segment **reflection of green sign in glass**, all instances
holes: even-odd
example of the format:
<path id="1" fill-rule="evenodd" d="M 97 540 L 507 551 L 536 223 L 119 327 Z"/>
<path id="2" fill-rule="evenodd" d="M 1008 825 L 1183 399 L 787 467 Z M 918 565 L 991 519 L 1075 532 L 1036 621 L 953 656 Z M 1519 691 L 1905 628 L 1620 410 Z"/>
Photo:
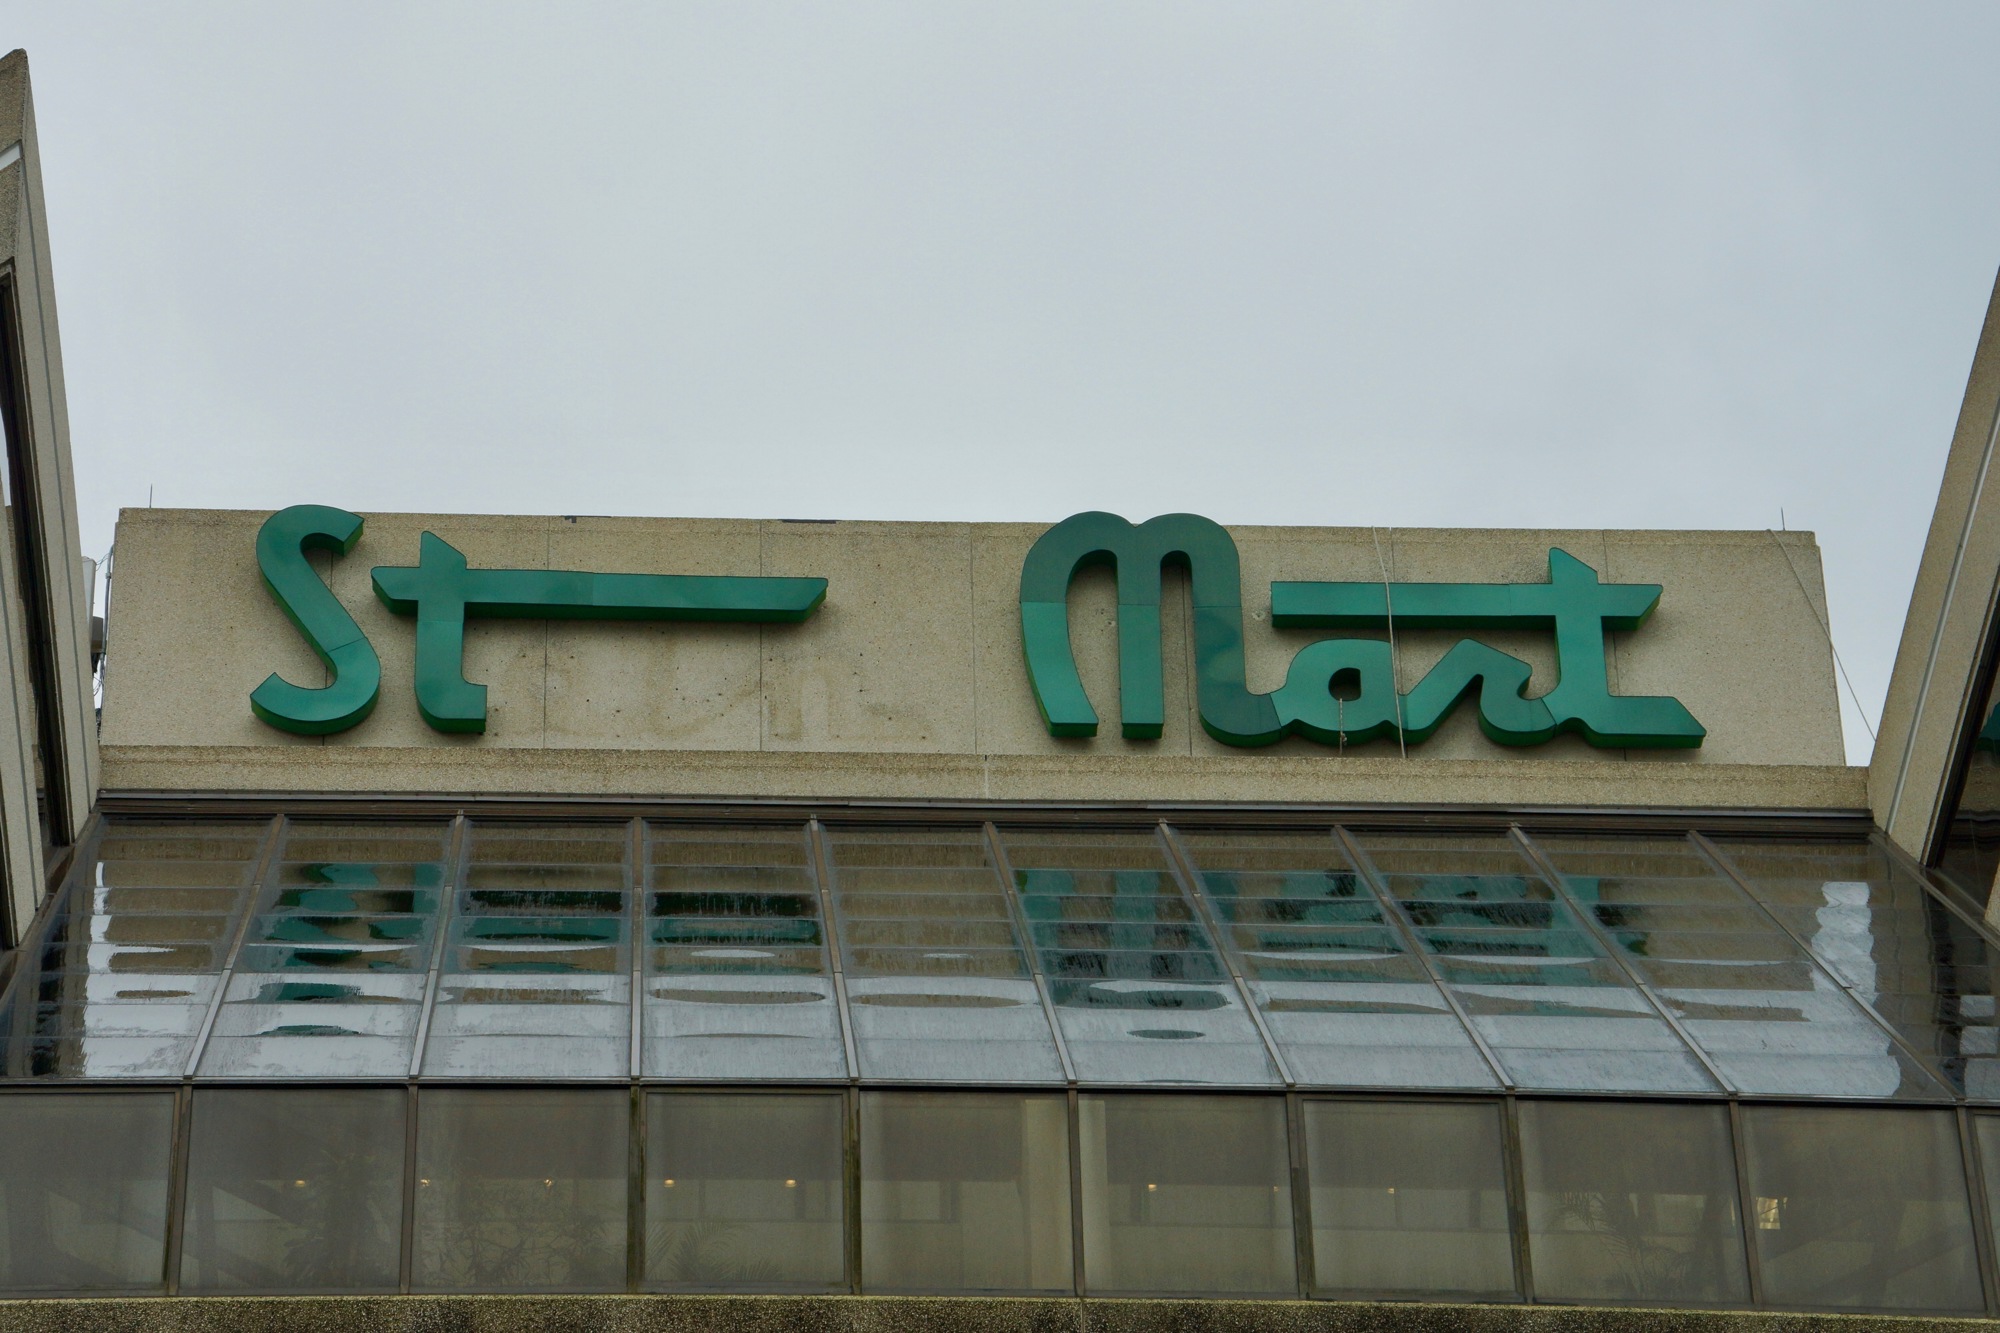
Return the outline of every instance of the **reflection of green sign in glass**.
<path id="1" fill-rule="evenodd" d="M 1198 708 L 1204 730 L 1227 745 L 1262 746 L 1296 733 L 1326 743 L 1356 743 L 1399 733 L 1408 744 L 1427 739 L 1466 695 L 1476 691 L 1481 729 L 1499 743 L 1530 746 L 1572 730 L 1597 747 L 1699 747 L 1706 730 L 1673 698 L 1613 696 L 1608 690 L 1603 634 L 1638 628 L 1660 600 L 1659 585 L 1604 584 L 1590 567 L 1559 549 L 1550 549 L 1550 581 L 1540 584 L 1434 584 L 1363 582 L 1282 582 L 1271 585 L 1275 627 L 1364 628 L 1406 627 L 1552 630 L 1558 653 L 1558 684 L 1538 697 L 1528 698 L 1529 664 L 1471 638 L 1460 640 L 1408 694 L 1397 694 L 1389 643 L 1376 639 L 1330 639 L 1308 645 L 1294 656 L 1284 685 L 1265 695 L 1246 689 L 1239 563 L 1234 541 L 1221 526 L 1195 515 L 1167 515 L 1136 525 L 1108 512 L 1076 514 L 1043 534 L 1024 560 L 1019 598 L 1029 679 L 1051 735 L 1095 736 L 1099 719 L 1083 690 L 1069 640 L 1067 593 L 1078 568 L 1108 562 L 1117 571 L 1120 716 L 1126 738 L 1157 738 L 1164 723 L 1160 613 L 1162 565 L 1173 562 L 1190 570 Z"/>
<path id="2" fill-rule="evenodd" d="M 464 622 L 472 617 L 797 623 L 810 617 L 825 599 L 826 579 L 747 576 L 689 576 L 522 569 L 470 570 L 463 555 L 435 534 L 425 532 L 415 567 L 378 567 L 372 572 L 376 594 L 391 610 L 417 619 L 415 690 L 420 712 L 433 729 L 455 732 L 484 732 L 487 689 L 463 678 Z M 348 512 L 319 506 L 296 506 L 273 516 L 259 533 L 258 556 L 267 586 L 335 677 L 324 689 L 303 689 L 272 675 L 251 696 L 255 714 L 275 727 L 304 734 L 326 734 L 350 728 L 368 715 L 379 689 L 379 660 L 360 629 L 307 563 L 302 549 L 317 547 L 344 553 L 360 538 L 364 520 Z"/>

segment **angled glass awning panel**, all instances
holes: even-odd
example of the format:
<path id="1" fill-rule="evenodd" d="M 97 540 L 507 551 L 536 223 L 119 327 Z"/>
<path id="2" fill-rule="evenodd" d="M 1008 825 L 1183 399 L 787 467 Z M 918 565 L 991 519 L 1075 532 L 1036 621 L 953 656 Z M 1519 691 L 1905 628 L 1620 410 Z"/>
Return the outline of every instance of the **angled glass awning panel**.
<path id="1" fill-rule="evenodd" d="M 1910 871 L 1871 845 L 1730 841 L 1717 845 L 1725 859 L 1743 878 L 1756 898 L 1789 929 L 1854 998 L 1870 1007 L 1959 1092 L 1978 1097 L 2000 1096 L 2000 1027 L 1996 1027 L 1992 950 L 1984 937 L 1937 898 Z M 1912 1094 L 1936 1093 L 1929 1079 L 1912 1078 Z"/>
<path id="2" fill-rule="evenodd" d="M 848 1074 L 823 915 L 806 829 L 795 823 L 781 827 L 653 825 L 646 830 L 642 1072 L 649 1078 L 724 1079 L 842 1079 Z"/>
<path id="3" fill-rule="evenodd" d="M 252 892 L 253 878 L 271 826 L 269 821 L 191 823 L 109 821 L 94 844 L 83 848 L 64 888 L 20 964 L 5 1019 L 5 1069 L 7 1078 L 178 1078 L 185 1073 Z"/>
<path id="4" fill-rule="evenodd" d="M 1013 881 L 1079 1081 L 1101 1083 L 1276 1084 L 1278 1076 L 1222 958 L 1171 870 L 1160 835 L 1135 833 L 1010 831 L 1003 837 Z"/>
<path id="5" fill-rule="evenodd" d="M 411 1064 L 447 872 L 450 824 L 436 821 L 411 825 L 290 823 L 236 955 L 220 1010 L 196 1072 L 217 1077 L 403 1077 Z"/>
<path id="6" fill-rule="evenodd" d="M 1940 1095 L 1941 1089 L 1894 1046 L 1886 1033 L 1747 895 L 1685 839 L 1538 837 L 1535 843 L 1562 875 L 1570 893 L 1616 942 L 1628 964 L 1650 985 L 1738 1091 L 1753 1093 L 1883 1097 Z"/>
<path id="7" fill-rule="evenodd" d="M 1716 1083 L 1639 987 L 1619 968 L 1573 909 L 1506 836 L 1372 834 L 1359 839 L 1386 890 L 1413 929 L 1415 936 L 1516 1087 L 1539 1089 L 1692 1092 L 1717 1090 Z"/>
<path id="8" fill-rule="evenodd" d="M 1233 949 L 1252 996 L 1298 1083 L 1332 1087 L 1496 1087 L 1498 1079 L 1423 964 L 1410 950 L 1409 935 L 1328 833 L 1261 833 L 1193 834 L 1182 839 L 1219 928 Z"/>
<path id="9" fill-rule="evenodd" d="M 982 831 L 850 829 L 829 833 L 832 895 L 845 967 L 848 1001 L 862 1077 L 881 1079 L 988 1082 L 1062 1082 L 1064 1072 L 1007 896 Z"/>
<path id="10" fill-rule="evenodd" d="M 867 1082 L 1117 1086 L 1526 1089 L 1588 1093 L 1720 1093 L 1823 1099 L 2000 1101 L 2000 1031 L 1989 930 L 1894 857 L 1860 841 L 1601 836 L 1016 828 L 592 820 L 184 820 L 103 818 L 24 947 L 0 1015 L 0 1079 L 152 1080 L 629 1079 L 693 1082 Z"/>
<path id="11" fill-rule="evenodd" d="M 434 1006 L 421 1066 L 424 1075 L 464 1077 L 628 1077 L 630 1069 L 630 947 L 632 840 L 630 824 L 527 825 L 474 821 L 463 882 L 453 891 Z"/>

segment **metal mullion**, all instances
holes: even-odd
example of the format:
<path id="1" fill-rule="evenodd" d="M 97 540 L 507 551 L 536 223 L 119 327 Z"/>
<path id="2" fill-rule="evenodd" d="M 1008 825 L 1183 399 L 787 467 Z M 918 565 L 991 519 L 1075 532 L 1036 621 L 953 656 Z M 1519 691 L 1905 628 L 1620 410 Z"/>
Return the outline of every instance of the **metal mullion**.
<path id="1" fill-rule="evenodd" d="M 1986 1311 L 1990 1318 L 2000 1307 L 2000 1283 L 1996 1283 L 1991 1216 L 1985 1204 L 1983 1184 L 1983 1162 L 1972 1126 L 1972 1112 L 1962 1104 L 1954 1108 L 1969 1210 L 1972 1216 L 1976 1256 Z"/>
<path id="2" fill-rule="evenodd" d="M 1072 1243 L 1073 1289 L 1078 1298 L 1087 1295 L 1084 1236 L 1084 1214 L 1082 1194 L 1082 1160 L 1080 1092 L 1073 1084 L 1066 1092 L 1069 1184 Z"/>
<path id="3" fill-rule="evenodd" d="M 1737 1182 L 1740 1225 L 1751 1304 L 1760 1307 L 1764 1304 L 1761 1259 L 1754 1234 L 1757 1222 L 1755 1208 L 1756 1198 L 1750 1180 L 1741 1104 L 1734 1096 L 1727 1102 L 1727 1107 L 1732 1146 L 1732 1158 Z"/>
<path id="4" fill-rule="evenodd" d="M 192 1089 L 184 1083 L 173 1090 L 174 1102 L 170 1147 L 166 1231 L 163 1247 L 163 1282 L 166 1295 L 178 1295 L 185 1228 L 184 1216 L 187 1200 L 187 1177 Z"/>
<path id="5" fill-rule="evenodd" d="M 647 853 L 649 833 L 642 817 L 632 817 L 628 833 L 628 872 L 626 882 L 628 896 L 629 1000 L 631 1011 L 629 1060 L 628 1157 L 626 1290 L 635 1293 L 643 1288 L 647 1243 L 645 1207 L 646 1151 L 646 1102 L 639 1081 L 642 1070 L 643 1032 L 645 901 L 648 873 Z"/>
<path id="6" fill-rule="evenodd" d="M 1607 836 L 1680 835 L 1690 826 L 1728 828 L 1732 835 L 1864 840 L 1872 827 L 1867 812 L 1679 805 L 1579 807 L 1541 804 L 1415 804 L 1387 807 L 1379 803 L 1323 802 L 1269 803 L 1161 800 L 1109 805 L 1083 800 L 1002 800 L 991 798 L 676 797 L 520 796 L 500 792 L 439 796 L 389 792 L 248 794 L 213 790 L 120 789 L 102 794 L 98 809 L 110 815 L 155 818 L 269 817 L 272 813 L 350 819 L 448 817 L 461 811 L 513 820 L 622 822 L 636 814 L 658 822 L 795 826 L 804 819 L 836 810 L 842 823 L 963 828 L 989 817 L 1002 826 L 1092 828 L 1142 831 L 1163 817 L 1208 829 L 1317 831 L 1344 820 L 1374 829 L 1435 834 L 1458 832 L 1500 833 L 1509 822 L 1531 823 L 1543 831 Z"/>
<path id="7" fill-rule="evenodd" d="M 419 1098 L 415 1082 L 405 1084 L 404 1159 L 400 1217 L 398 1292 L 407 1295 L 412 1289 L 416 1206 Z"/>
<path id="8" fill-rule="evenodd" d="M 461 813 L 455 817 L 447 857 L 447 869 L 443 877 L 435 923 L 435 934 L 426 976 L 425 988 L 407 1075 L 410 1080 L 418 1079 L 435 1009 L 451 925 L 455 917 L 457 895 L 465 879 L 470 855 L 469 819 Z"/>
<path id="9" fill-rule="evenodd" d="M 1511 1092 L 1516 1086 L 1506 1068 L 1486 1041 L 1425 946 L 1412 921 L 1377 873 L 1358 842 L 1344 826 L 1336 825 L 1331 828 L 1331 838 L 1354 868 L 1358 881 L 1376 900 L 1385 922 L 1398 934 L 1410 956 L 1416 960 L 1451 1012 L 1458 1020 L 1501 1089 Z"/>
<path id="10" fill-rule="evenodd" d="M 862 1290 L 862 1259 L 860 1128 L 860 1090 L 857 1082 L 843 1089 L 843 1224 L 847 1279 L 850 1293 L 860 1295 Z"/>
<path id="11" fill-rule="evenodd" d="M 983 835 L 995 873 L 1001 881 L 1001 892 L 1018 936 L 1058 1054 L 1066 1085 L 1074 1088 L 1077 1078 L 1041 963 L 1038 945 L 1019 899 L 1011 863 L 997 829 L 990 820 L 982 825 Z"/>
<path id="12" fill-rule="evenodd" d="M 626 1291 L 635 1293 L 643 1289 L 645 1260 L 647 1249 L 645 1204 L 646 1154 L 646 1095 L 635 1080 L 629 1085 L 628 1132 L 628 1160 L 626 1275 Z"/>
<path id="13" fill-rule="evenodd" d="M 1562 874 L 1518 825 L 1510 825 L 1509 835 L 1530 864 L 1549 884 L 1557 896 L 1583 928 L 1597 943 L 1611 962 L 1683 1043 L 1720 1089 L 1731 1094 L 1740 1090 L 1693 1037 L 1666 1003 L 1627 960 L 1617 942 L 1580 900 L 1571 893 Z"/>
<path id="14" fill-rule="evenodd" d="M 1274 1036 L 1269 1029 L 1245 977 L 1232 942 L 1224 935 L 1199 886 L 1200 877 L 1184 847 L 1180 846 L 1171 827 L 1163 819 L 1156 827 L 1156 836 L 1166 853 L 1171 874 L 1184 900 L 1210 935 L 1218 956 L 1228 970 L 1235 988 L 1285 1089 L 1296 1088 L 1296 1081 Z"/>
<path id="15" fill-rule="evenodd" d="M 807 822 L 806 831 L 809 869 L 819 897 L 825 939 L 824 946 L 831 971 L 837 1010 L 849 1080 L 855 1083 L 860 1077 L 857 1046 L 848 998 L 841 944 L 835 920 L 831 888 L 832 862 L 823 827 L 816 817 Z"/>
<path id="16" fill-rule="evenodd" d="M 1531 1248 L 1528 1227 L 1524 1156 L 1521 1146 L 1519 1103 L 1511 1089 L 1501 1100 L 1503 1139 L 1503 1168 L 1505 1176 L 1510 1243 L 1515 1264 L 1517 1290 L 1524 1303 L 1534 1304 L 1536 1300 Z"/>
<path id="17" fill-rule="evenodd" d="M 211 1036 L 249 929 L 256 916 L 273 863 L 283 842 L 287 817 L 280 814 L 273 817 L 246 893 L 242 915 L 218 976 L 215 990 L 197 1034 L 183 1073 L 183 1079 L 193 1079 Z"/>
<path id="18" fill-rule="evenodd" d="M 1868 1017 L 1907 1057 L 1936 1082 L 1950 1100 L 1960 1100 L 1962 1096 L 1942 1070 L 1914 1046 L 1867 1000 L 1802 937 L 1795 932 L 1766 904 L 1757 896 L 1747 879 L 1738 872 L 1718 847 L 1697 830 L 1691 830 L 1687 836 L 1710 864 L 1730 882 L 1822 973 Z"/>
<path id="19" fill-rule="evenodd" d="M 627 881 L 628 904 L 629 998 L 631 1010 L 629 1062 L 629 1076 L 634 1083 L 641 1077 L 643 1044 L 644 942 L 646 923 L 644 904 L 648 878 L 647 851 L 648 833 L 643 819 L 635 816 L 630 822 L 628 847 L 630 866 Z"/>
<path id="20" fill-rule="evenodd" d="M 1304 1105 L 1296 1090 L 1288 1090 L 1285 1096 L 1291 1219 L 1294 1232 L 1295 1270 L 1297 1293 L 1301 1299 L 1310 1299 L 1317 1285 L 1310 1201 L 1311 1187 L 1305 1153 Z"/>

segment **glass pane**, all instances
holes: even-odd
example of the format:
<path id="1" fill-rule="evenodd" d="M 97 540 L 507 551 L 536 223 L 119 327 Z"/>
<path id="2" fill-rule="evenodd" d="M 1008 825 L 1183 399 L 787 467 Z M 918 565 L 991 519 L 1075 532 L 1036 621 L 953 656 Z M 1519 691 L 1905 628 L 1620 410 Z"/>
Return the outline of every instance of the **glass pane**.
<path id="1" fill-rule="evenodd" d="M 1074 1284 L 1070 1201 L 1067 1100 L 1060 1095 L 864 1093 L 861 1108 L 861 1191 L 863 1285 L 869 1291 L 1069 1291 Z"/>
<path id="2" fill-rule="evenodd" d="M 1989 1225 L 1989 1236 L 2000 1236 L 2000 1115 L 1974 1114 L 1969 1118 L 1981 1169 L 1984 1204 Z"/>
<path id="3" fill-rule="evenodd" d="M 1772 1305 L 1908 1311 L 1977 1312 L 1982 1298 L 1954 1113 L 1948 1111 L 1746 1106 L 1743 1116 L 1757 1246 L 1765 1300 Z"/>
<path id="4" fill-rule="evenodd" d="M 1087 1289 L 1094 1293 L 1285 1294 L 1297 1291 L 1284 1107 L 1280 1098 L 1114 1094 L 1081 1099 L 1082 1208 Z"/>
<path id="5" fill-rule="evenodd" d="M 1532 1267 L 1537 1300 L 1748 1304 L 1749 1294 L 1727 1109 L 1722 1106 L 1525 1101 L 1518 1105 Z"/>
<path id="6" fill-rule="evenodd" d="M 1996 1027 L 1994 979 L 1988 946 L 1905 870 L 1868 844 L 1760 844 L 1731 842 L 1722 849 L 1756 894 L 1849 987 L 1888 1021 L 1911 1047 L 1929 1057 L 1960 1090 L 1988 1097 L 2000 1092 L 2000 1027 Z M 1908 1073 L 1909 1060 L 1897 1050 L 1895 1070 L 1883 1051 L 1889 1044 L 1872 1023 L 1872 1048 L 1840 1060 L 1815 1055 L 1815 1069 L 1834 1086 L 1811 1088 L 1843 1095 L 1942 1095 L 1934 1080 Z"/>
<path id="7" fill-rule="evenodd" d="M 399 1281 L 406 1093 L 389 1089 L 198 1091 L 194 1094 L 181 1274 L 183 1292 L 395 1291 Z"/>
<path id="8" fill-rule="evenodd" d="M 0 1290 L 12 1296 L 72 1292 L 155 1292 L 162 1289 L 169 1171 L 173 1131 L 173 1094 L 67 1094 L 18 1094 L 0 1098 Z"/>
<path id="9" fill-rule="evenodd" d="M 426 1075 L 533 1077 L 629 1077 L 631 1065 L 630 960 L 630 834 L 628 825 L 523 826 L 482 822 L 473 824 L 466 883 L 455 891 L 439 988 L 421 1068 Z"/>
<path id="10" fill-rule="evenodd" d="M 1712 1091 L 1716 1085 L 1678 1035 L 1604 952 L 1598 941 L 1507 837 L 1470 834 L 1446 836 L 1370 835 L 1362 839 L 1367 854 L 1436 967 L 1517 1087 L 1590 1091 Z"/>
<path id="11" fill-rule="evenodd" d="M 1000 880 L 979 831 L 856 831 L 832 834 L 833 894 L 844 958 L 849 1004 L 863 1077 L 1008 1083 L 1063 1080 L 1063 1071 Z"/>
<path id="12" fill-rule="evenodd" d="M 1940 868 L 1969 895 L 1973 903 L 1982 908 L 1990 904 L 1996 871 L 2000 871 L 2000 682 L 1990 675 L 1979 687 L 1976 709 L 1965 721 L 1972 734 L 1965 771 L 1953 789 L 1948 791 L 1942 804 L 1949 814 L 1942 841 Z"/>
<path id="13" fill-rule="evenodd" d="M 843 1098 L 838 1094 L 772 1095 L 658 1093 L 647 1096 L 645 1283 L 649 1289 L 845 1289 L 843 1182 Z"/>
<path id="14" fill-rule="evenodd" d="M 275 872 L 260 896 L 199 1070 L 202 1075 L 264 1077 L 402 1077 L 409 1072 L 446 871 L 449 825 L 435 822 L 418 825 L 289 824 Z"/>
<path id="15" fill-rule="evenodd" d="M 182 1077 L 251 891 L 250 882 L 269 821 L 206 824 L 111 821 L 95 848 L 82 851 L 31 952 L 24 951 L 22 976 L 1 1030 L 8 1078 Z"/>
<path id="16" fill-rule="evenodd" d="M 419 1290 L 543 1291 L 624 1289 L 626 1267 L 629 1099 L 625 1091 L 430 1089 L 420 1095 L 413 1284 Z"/>
<path id="17" fill-rule="evenodd" d="M 1158 836 L 1148 834 L 1008 832 L 1005 840 L 1017 890 L 1077 1075 L 1084 1082 L 1275 1084 L 1278 1078 L 1224 963 L 1171 874 Z"/>
<path id="18" fill-rule="evenodd" d="M 1304 1104 L 1317 1290 L 1330 1294 L 1508 1299 L 1516 1295 L 1504 1161 L 1501 1107 L 1487 1102 L 1310 1102 Z"/>
<path id="19" fill-rule="evenodd" d="M 1494 1074 L 1370 887 L 1348 862 L 1328 832 L 1310 834 L 1194 834 L 1183 839 L 1220 928 L 1229 935 L 1250 989 L 1296 1080 L 1305 1085 L 1391 1087 L 1497 1087 Z"/>
<path id="20" fill-rule="evenodd" d="M 650 826 L 647 832 L 644 1071 L 648 1077 L 703 1079 L 839 1079 L 848 1074 L 826 945 L 826 934 L 802 826 L 775 828 Z"/>

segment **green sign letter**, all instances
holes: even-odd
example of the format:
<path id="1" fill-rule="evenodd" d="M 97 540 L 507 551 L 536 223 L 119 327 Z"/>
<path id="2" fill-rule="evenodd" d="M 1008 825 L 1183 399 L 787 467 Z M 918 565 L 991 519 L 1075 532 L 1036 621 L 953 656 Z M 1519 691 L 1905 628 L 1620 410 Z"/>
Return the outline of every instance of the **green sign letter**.
<path id="1" fill-rule="evenodd" d="M 296 505 L 275 514 L 261 527 L 255 547 L 265 586 L 332 675 L 324 688 L 294 686 L 273 672 L 250 694 L 253 714 L 272 726 L 297 734 L 324 735 L 351 728 L 370 715 L 379 694 L 381 664 L 373 648 L 351 616 L 312 569 L 303 552 L 315 548 L 342 555 L 350 551 L 363 532 L 364 520 L 351 512 L 321 505 Z"/>
<path id="2" fill-rule="evenodd" d="M 1204 729 L 1227 744 L 1258 745 L 1277 740 L 1285 733 L 1270 696 L 1249 693 L 1245 681 L 1239 561 L 1232 537 L 1212 520 L 1189 514 L 1165 515 L 1137 526 L 1110 512 L 1085 512 L 1054 526 L 1035 543 L 1022 566 L 1020 601 L 1024 644 L 1031 685 L 1052 736 L 1096 736 L 1098 719 L 1082 687 L 1069 638 L 1067 593 L 1076 571 L 1090 564 L 1111 563 L 1117 574 L 1121 725 L 1126 739 L 1158 738 L 1164 723 L 1160 610 L 1162 565 L 1171 562 L 1189 569 L 1193 588 L 1198 704 Z"/>
<path id="3" fill-rule="evenodd" d="M 421 535 L 419 564 L 413 567 L 375 567 L 372 581 L 379 599 L 395 613 L 417 617 L 415 691 L 420 712 L 430 727 L 447 732 L 484 732 L 486 720 L 486 687 L 466 680 L 463 674 L 464 629 L 467 617 L 800 623 L 811 616 L 825 599 L 826 579 L 746 576 L 687 576 L 522 569 L 469 569 L 462 553 L 431 532 Z"/>

